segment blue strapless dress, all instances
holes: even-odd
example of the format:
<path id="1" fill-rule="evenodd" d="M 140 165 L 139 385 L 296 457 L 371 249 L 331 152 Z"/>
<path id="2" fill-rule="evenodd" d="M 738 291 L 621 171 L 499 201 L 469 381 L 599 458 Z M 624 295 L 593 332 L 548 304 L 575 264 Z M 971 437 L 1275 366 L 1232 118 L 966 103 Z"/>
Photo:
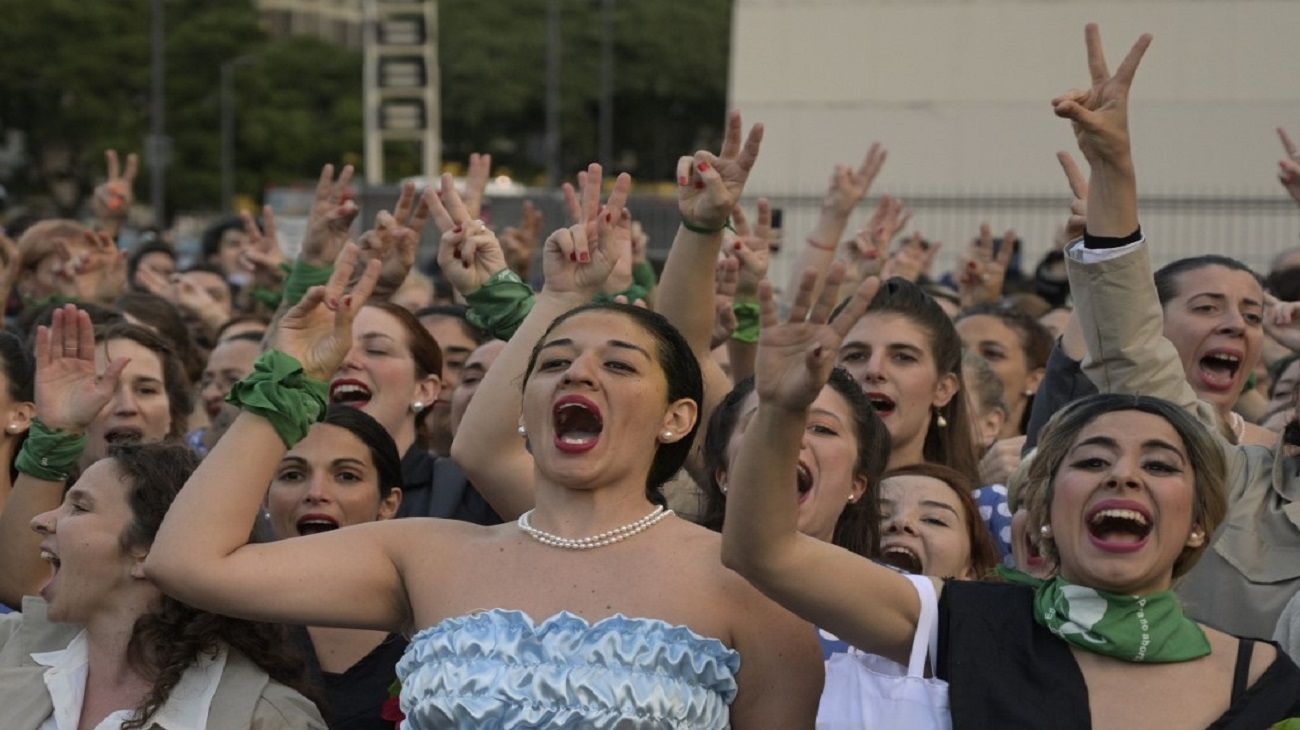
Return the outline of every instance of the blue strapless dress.
<path id="1" fill-rule="evenodd" d="M 720 641 L 659 620 L 614 615 L 591 624 L 566 610 L 538 624 L 521 611 L 494 609 L 444 620 L 415 634 L 396 669 L 402 684 L 400 701 L 408 730 L 431 730 L 435 728 L 614 728 L 625 730 L 656 728 L 729 728 L 729 706 L 738 691 L 735 679 L 741 656 Z"/>

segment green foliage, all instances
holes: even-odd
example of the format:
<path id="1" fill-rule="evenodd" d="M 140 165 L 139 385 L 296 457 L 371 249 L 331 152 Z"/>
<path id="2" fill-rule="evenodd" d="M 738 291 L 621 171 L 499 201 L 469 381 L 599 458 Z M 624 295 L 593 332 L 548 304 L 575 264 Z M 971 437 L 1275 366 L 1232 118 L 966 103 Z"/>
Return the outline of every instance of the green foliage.
<path id="1" fill-rule="evenodd" d="M 679 156 L 720 140 L 725 111 L 731 0 L 616 0 L 614 4 L 614 159 L 640 179 L 671 179 Z M 474 0 L 442 0 L 439 5 L 444 157 L 464 160 L 471 151 L 491 151 L 495 162 L 527 177 L 546 167 L 542 153 L 545 122 L 547 0 L 515 0 L 485 3 Z M 600 40 L 603 29 L 600 0 L 558 0 L 561 8 L 561 122 L 564 169 L 575 170 L 597 156 L 600 79 Z"/>
<path id="2" fill-rule="evenodd" d="M 174 155 L 166 176 L 169 211 L 215 210 L 220 204 L 220 67 L 236 58 L 236 192 L 256 196 L 267 186 L 311 179 L 326 160 L 360 163 L 362 145 L 361 54 L 305 37 L 268 39 L 251 0 L 166 0 L 166 124 Z M 22 131 L 28 156 L 25 165 L 0 174 L 0 180 L 20 198 L 49 200 L 66 213 L 78 208 L 104 174 L 102 150 L 141 151 L 149 128 L 150 72 L 150 0 L 0 0 L 0 143 L 6 131 Z M 725 105 L 731 0 L 616 0 L 614 6 L 615 160 L 643 180 L 671 178 L 677 157 L 720 138 Z M 444 158 L 463 161 L 471 151 L 491 151 L 498 165 L 528 178 L 544 170 L 547 0 L 439 0 L 440 48 Z M 596 158 L 602 21 L 600 0 L 558 0 L 562 9 L 562 146 L 566 171 Z M 148 168 L 145 164 L 136 185 L 137 198 L 148 200 Z M 419 163 L 402 158 L 389 166 L 393 172 Z"/>

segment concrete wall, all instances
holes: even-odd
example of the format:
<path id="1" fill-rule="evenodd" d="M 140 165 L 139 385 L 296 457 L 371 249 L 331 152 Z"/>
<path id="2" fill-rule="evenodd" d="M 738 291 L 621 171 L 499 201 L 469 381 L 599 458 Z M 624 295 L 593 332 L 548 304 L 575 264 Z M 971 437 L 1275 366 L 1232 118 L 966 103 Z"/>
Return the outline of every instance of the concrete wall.
<path id="1" fill-rule="evenodd" d="M 1052 116 L 1048 100 L 1059 93 L 1088 82 L 1082 27 L 1089 20 L 1099 21 L 1112 70 L 1141 31 L 1156 35 L 1140 70 L 1132 95 L 1132 126 L 1142 185 L 1163 191 L 1276 191 L 1275 166 L 1281 151 L 1273 128 L 1287 123 L 1300 137 L 1300 1 L 1198 0 L 1097 3 L 1056 0 L 987 1 L 937 0 L 736 0 L 730 101 L 751 119 L 765 121 L 769 136 L 753 186 L 769 190 L 820 188 L 835 161 L 857 159 L 871 140 L 885 141 L 892 155 L 883 182 L 900 187 L 1059 189 L 1062 179 L 1051 154 L 1058 149 L 1074 149 L 1069 124 Z"/>

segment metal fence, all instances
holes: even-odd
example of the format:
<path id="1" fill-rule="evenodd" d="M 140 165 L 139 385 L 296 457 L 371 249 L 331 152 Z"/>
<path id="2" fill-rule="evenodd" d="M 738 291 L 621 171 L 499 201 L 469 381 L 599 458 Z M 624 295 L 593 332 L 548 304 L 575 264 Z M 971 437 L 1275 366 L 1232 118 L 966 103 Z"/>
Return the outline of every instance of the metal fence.
<path id="1" fill-rule="evenodd" d="M 1266 272 L 1275 254 L 1300 245 L 1300 208 L 1280 191 L 1276 194 L 1144 194 L 1141 199 L 1141 219 L 1157 266 L 1177 258 L 1206 253 L 1219 253 L 1237 258 L 1261 272 Z M 1022 266 L 1028 271 L 1051 246 L 1055 233 L 1068 213 L 1068 198 L 1059 194 L 1008 194 L 902 191 L 898 194 L 914 214 L 909 229 L 919 229 L 928 239 L 944 242 L 936 264 L 936 271 L 950 270 L 984 221 L 990 222 L 996 236 L 1013 227 L 1023 242 Z M 782 210 L 784 246 L 773 260 L 770 276 L 778 285 L 787 281 L 795 254 L 819 216 L 820 195 L 769 195 L 773 206 Z M 628 207 L 650 236 L 650 257 L 662 264 L 679 222 L 675 198 L 662 196 L 632 195 Z M 524 200 L 530 200 L 545 214 L 547 231 L 566 223 L 560 194 L 549 190 L 535 190 L 524 196 L 490 198 L 486 210 L 497 229 L 519 223 Z M 371 221 L 378 210 L 393 205 L 397 188 L 374 188 L 361 194 L 364 221 Z M 861 202 L 845 234 L 848 238 L 870 218 L 876 199 Z M 421 257 L 425 262 L 436 256 L 436 231 L 426 234 Z"/>

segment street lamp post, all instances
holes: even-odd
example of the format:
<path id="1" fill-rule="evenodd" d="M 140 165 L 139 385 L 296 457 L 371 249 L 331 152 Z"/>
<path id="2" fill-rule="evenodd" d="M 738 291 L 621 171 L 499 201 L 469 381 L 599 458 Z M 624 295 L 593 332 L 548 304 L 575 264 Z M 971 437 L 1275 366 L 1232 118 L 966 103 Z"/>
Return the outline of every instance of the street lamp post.
<path id="1" fill-rule="evenodd" d="M 221 157 L 220 162 L 221 184 L 221 205 L 223 212 L 232 212 L 235 186 L 236 122 L 236 103 L 234 91 L 234 75 L 239 66 L 247 65 L 256 59 L 257 54 L 248 54 L 222 62 L 220 69 L 220 101 Z"/>

